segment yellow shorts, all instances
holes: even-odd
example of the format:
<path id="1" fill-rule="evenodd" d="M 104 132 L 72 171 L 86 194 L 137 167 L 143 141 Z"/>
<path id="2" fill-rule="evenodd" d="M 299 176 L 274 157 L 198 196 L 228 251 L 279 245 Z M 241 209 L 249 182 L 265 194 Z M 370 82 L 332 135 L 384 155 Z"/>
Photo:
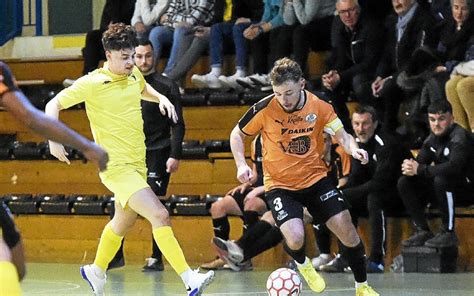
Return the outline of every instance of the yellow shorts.
<path id="1" fill-rule="evenodd" d="M 143 163 L 135 164 L 127 164 L 110 167 L 104 172 L 99 174 L 102 182 L 108 189 L 114 193 L 115 201 L 117 201 L 125 208 L 131 196 L 135 193 L 142 189 L 149 187 L 147 183 L 147 170 Z"/>
<path id="2" fill-rule="evenodd" d="M 14 265 L 10 262 L 2 261 L 0 264 L 0 296 L 14 296 L 21 295 L 19 280 L 17 271 Z"/>

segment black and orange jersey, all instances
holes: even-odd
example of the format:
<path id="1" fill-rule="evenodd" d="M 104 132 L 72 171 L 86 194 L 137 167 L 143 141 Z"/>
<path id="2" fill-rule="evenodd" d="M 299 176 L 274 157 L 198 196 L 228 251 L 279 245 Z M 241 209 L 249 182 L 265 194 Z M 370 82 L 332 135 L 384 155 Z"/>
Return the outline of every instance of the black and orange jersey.
<path id="1" fill-rule="evenodd" d="M 258 133 L 262 134 L 262 149 L 265 191 L 276 188 L 281 188 L 291 190 L 299 190 L 309 187 L 327 175 L 328 168 L 322 159 L 324 151 L 324 143 L 323 132 L 325 131 L 331 135 L 341 128 L 342 124 L 331 105 L 321 100 L 312 93 L 304 91 L 305 100 L 303 108 L 290 113 L 286 112 L 272 94 L 253 105 L 239 121 L 239 128 L 245 135 L 253 135 Z"/>

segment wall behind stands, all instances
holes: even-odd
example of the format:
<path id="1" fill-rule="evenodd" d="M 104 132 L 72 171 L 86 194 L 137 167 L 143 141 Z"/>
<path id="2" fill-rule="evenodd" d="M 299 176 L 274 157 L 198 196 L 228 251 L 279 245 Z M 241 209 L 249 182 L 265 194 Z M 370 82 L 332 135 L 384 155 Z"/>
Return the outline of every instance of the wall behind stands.
<path id="1" fill-rule="evenodd" d="M 71 0 L 49 0 L 48 11 L 49 35 L 81 33 L 89 31 L 92 29 L 92 0 L 83 0 L 79 1 Z"/>

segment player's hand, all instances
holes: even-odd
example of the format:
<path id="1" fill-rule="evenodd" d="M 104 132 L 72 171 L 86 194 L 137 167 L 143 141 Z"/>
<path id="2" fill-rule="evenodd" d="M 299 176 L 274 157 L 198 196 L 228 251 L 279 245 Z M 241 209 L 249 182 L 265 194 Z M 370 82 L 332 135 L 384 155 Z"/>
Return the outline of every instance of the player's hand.
<path id="1" fill-rule="evenodd" d="M 18 86 L 17 86 L 15 78 L 12 73 L 10 69 L 5 63 L 0 61 L 0 96 L 4 94 L 5 92 L 18 90 Z"/>
<path id="2" fill-rule="evenodd" d="M 362 149 L 359 148 L 352 151 L 352 157 L 358 160 L 364 165 L 368 163 L 369 162 L 368 155 L 367 151 L 366 151 L 363 149 Z"/>
<path id="3" fill-rule="evenodd" d="M 179 167 L 179 160 L 174 158 L 169 157 L 166 163 L 166 172 L 169 173 L 173 173 L 177 171 Z"/>
<path id="4" fill-rule="evenodd" d="M 95 143 L 94 142 L 90 142 L 90 144 L 88 148 L 83 151 L 82 152 L 86 158 L 86 159 L 90 161 L 99 167 L 100 171 L 102 171 L 106 170 L 109 159 L 107 152 L 101 147 Z"/>
<path id="5" fill-rule="evenodd" d="M 166 115 L 175 123 L 177 123 L 178 119 L 177 113 L 176 113 L 174 105 L 169 101 L 169 99 L 163 96 L 160 98 L 159 107 L 161 114 Z"/>
<path id="6" fill-rule="evenodd" d="M 241 183 L 245 183 L 250 182 L 253 176 L 253 172 L 251 168 L 247 165 L 242 165 L 244 166 L 239 166 L 237 172 L 237 178 Z"/>
<path id="7" fill-rule="evenodd" d="M 249 188 L 251 187 L 251 184 L 247 182 L 248 183 L 243 183 L 229 191 L 227 195 L 232 195 L 233 197 L 235 193 L 240 192 L 242 194 Z"/>
<path id="8" fill-rule="evenodd" d="M 63 162 L 66 162 L 69 166 L 70 164 L 70 160 L 67 158 L 68 154 L 63 145 L 59 143 L 53 141 L 49 141 L 49 145 L 50 153 L 59 160 Z"/>

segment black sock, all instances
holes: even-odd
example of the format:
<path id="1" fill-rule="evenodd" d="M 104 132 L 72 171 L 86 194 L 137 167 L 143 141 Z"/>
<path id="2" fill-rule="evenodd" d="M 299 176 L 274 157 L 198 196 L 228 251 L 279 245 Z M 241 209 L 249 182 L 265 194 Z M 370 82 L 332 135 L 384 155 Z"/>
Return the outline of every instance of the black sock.
<path id="1" fill-rule="evenodd" d="M 282 241 L 283 237 L 279 228 L 274 226 L 265 233 L 264 236 L 259 239 L 254 243 L 250 245 L 247 249 L 244 249 L 244 261 L 246 261 L 271 248 L 277 245 Z"/>
<path id="2" fill-rule="evenodd" d="M 260 238 L 264 236 L 267 231 L 271 229 L 272 227 L 268 222 L 261 220 L 260 220 L 250 229 L 243 234 L 241 238 L 237 241 L 237 243 L 242 249 L 246 250 L 246 249 L 251 247 L 252 244 Z"/>
<path id="3" fill-rule="evenodd" d="M 245 211 L 243 212 L 244 228 L 244 232 L 252 227 L 259 221 L 258 216 L 259 218 L 259 215 L 257 211 Z"/>
<path id="4" fill-rule="evenodd" d="M 153 249 L 152 255 L 151 257 L 158 260 L 160 262 L 162 262 L 162 253 L 153 237 L 152 238 L 152 251 Z"/>
<path id="5" fill-rule="evenodd" d="M 306 255 L 305 254 L 305 246 L 303 243 L 303 245 L 300 249 L 296 250 L 293 250 L 288 247 L 286 243 L 286 242 L 283 243 L 285 251 L 297 262 L 297 263 L 302 264 L 305 262 Z"/>
<path id="6" fill-rule="evenodd" d="M 224 216 L 224 217 L 213 219 L 212 220 L 214 232 L 215 237 L 216 237 L 220 238 L 224 240 L 228 240 L 229 239 L 230 227 L 229 222 L 227 216 Z"/>
<path id="7" fill-rule="evenodd" d="M 355 281 L 360 283 L 367 281 L 366 257 L 363 243 L 362 244 L 362 240 L 358 245 L 354 247 L 343 246 L 344 250 L 343 253 L 347 256 L 344 256 L 352 270 L 354 277 Z"/>
<path id="8" fill-rule="evenodd" d="M 325 225 L 323 225 L 319 230 L 317 229 L 313 226 L 313 230 L 315 235 L 317 247 L 318 247 L 320 254 L 330 254 L 331 236 L 330 232 L 329 231 Z"/>

